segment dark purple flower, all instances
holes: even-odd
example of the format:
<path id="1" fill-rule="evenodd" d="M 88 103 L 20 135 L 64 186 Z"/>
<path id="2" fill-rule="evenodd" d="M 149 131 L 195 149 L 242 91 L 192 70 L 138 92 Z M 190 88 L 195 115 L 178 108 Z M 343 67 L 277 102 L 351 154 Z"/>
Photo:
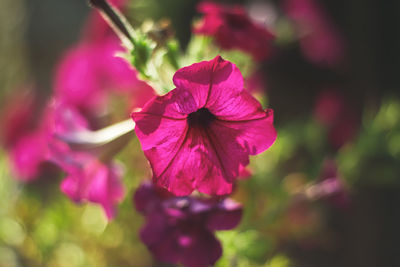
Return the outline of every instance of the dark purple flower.
<path id="1" fill-rule="evenodd" d="M 200 197 L 176 197 L 172 195 L 164 189 L 156 187 L 150 184 L 144 184 L 139 187 L 134 196 L 134 202 L 137 210 L 146 217 L 146 225 L 140 230 L 140 238 L 159 261 L 173 263 L 181 263 L 186 266 L 191 267 L 200 267 L 212 265 L 218 260 L 222 253 L 222 248 L 219 242 L 214 235 L 214 231 L 219 230 L 228 230 L 236 227 L 241 218 L 242 212 L 241 205 L 229 199 L 220 200 L 199 198 Z"/>

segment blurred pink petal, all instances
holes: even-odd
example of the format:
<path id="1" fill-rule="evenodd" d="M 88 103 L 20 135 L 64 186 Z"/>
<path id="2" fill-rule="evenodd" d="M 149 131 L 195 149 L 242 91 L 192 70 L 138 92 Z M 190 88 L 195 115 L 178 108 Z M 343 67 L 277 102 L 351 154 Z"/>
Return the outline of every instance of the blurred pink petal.
<path id="1" fill-rule="evenodd" d="M 4 106 L 2 106 L 0 116 L 0 122 L 2 126 L 2 129 L 0 133 L 0 138 L 1 144 L 7 147 L 11 147 L 15 145 L 21 137 L 34 130 L 37 125 L 38 120 L 36 116 L 38 112 L 38 104 L 35 97 L 32 92 L 26 91 L 19 91 L 6 98 L 4 102 Z"/>
<path id="2" fill-rule="evenodd" d="M 107 105 L 109 97 L 112 93 L 123 94 L 125 97 L 132 98 L 129 108 L 141 106 L 155 94 L 153 89 L 146 83 L 137 77 L 138 73 L 126 60 L 117 55 L 127 53 L 112 30 L 100 16 L 97 11 L 92 16 L 86 26 L 82 40 L 66 52 L 59 63 L 56 72 L 54 84 L 54 90 L 57 98 L 69 105 L 75 106 L 86 114 L 101 113 L 102 109 Z M 114 1 L 120 4 L 125 1 Z"/>
<path id="3" fill-rule="evenodd" d="M 317 121 L 326 127 L 328 131 L 328 139 L 330 143 L 335 149 L 339 149 L 343 145 L 352 140 L 357 133 L 360 122 L 356 114 L 355 110 L 340 92 L 340 91 L 333 89 L 325 89 L 317 97 L 314 109 L 314 115 Z"/>
<path id="4" fill-rule="evenodd" d="M 22 181 L 27 182 L 31 181 L 35 179 L 39 176 L 41 170 L 40 167 L 48 158 L 47 139 L 42 135 L 38 133 L 34 132 L 26 135 L 20 138 L 12 149 L 10 153 L 12 168 L 15 174 L 15 178 Z"/>
<path id="5" fill-rule="evenodd" d="M 344 41 L 342 37 L 335 27 L 333 23 L 318 3 L 318 1 L 310 0 L 284 0 L 284 9 L 288 17 L 294 21 L 294 25 L 300 36 L 300 46 L 305 57 L 311 62 L 325 66 L 334 66 L 343 61 L 345 55 L 344 52 Z"/>
<path id="6" fill-rule="evenodd" d="M 204 15 L 203 18 L 193 31 L 198 34 L 208 35 L 214 37 L 217 44 L 224 49 L 239 49 L 252 55 L 257 60 L 265 60 L 271 53 L 273 37 L 275 36 L 264 27 L 253 22 L 247 14 L 245 9 L 240 6 L 229 6 L 208 2 L 201 2 L 198 6 L 198 11 Z"/>
<path id="7" fill-rule="evenodd" d="M 122 171 L 121 167 L 115 164 L 111 163 L 108 164 L 102 163 L 95 159 L 87 159 L 87 162 L 78 161 L 75 157 L 76 162 L 70 162 L 66 163 L 62 166 L 67 175 L 61 185 L 61 190 L 69 197 L 76 202 L 82 202 L 86 201 L 100 204 L 103 208 L 108 219 L 112 219 L 115 215 L 115 205 L 121 201 L 124 195 L 124 190 L 121 181 Z"/>

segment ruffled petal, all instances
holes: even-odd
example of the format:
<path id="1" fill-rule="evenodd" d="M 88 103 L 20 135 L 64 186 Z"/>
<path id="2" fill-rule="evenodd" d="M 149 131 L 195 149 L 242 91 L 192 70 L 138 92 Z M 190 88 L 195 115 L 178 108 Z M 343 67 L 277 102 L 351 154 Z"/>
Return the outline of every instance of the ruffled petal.
<path id="1" fill-rule="evenodd" d="M 218 99 L 218 103 L 222 103 L 243 89 L 243 78 L 238 68 L 233 64 L 228 61 L 223 60 L 219 55 L 212 60 L 193 64 L 187 67 L 182 68 L 176 72 L 173 78 L 173 81 L 177 88 L 184 89 L 190 92 L 197 104 L 198 108 L 207 107 L 214 104 Z"/>
<path id="2" fill-rule="evenodd" d="M 177 195 L 186 195 L 191 193 L 195 189 L 207 194 L 215 194 L 219 195 L 228 194 L 232 191 L 233 181 L 238 175 L 242 166 L 248 165 L 248 156 L 245 152 L 235 140 L 235 136 L 230 135 L 230 132 L 219 132 L 215 135 L 215 129 L 204 130 L 195 128 L 189 128 L 187 132 L 172 149 L 173 153 L 157 148 L 145 151 L 146 156 L 148 157 L 153 168 L 154 182 L 159 185 L 165 187 L 170 191 Z"/>
<path id="3" fill-rule="evenodd" d="M 270 109 L 262 113 L 263 117 L 248 120 L 228 121 L 216 120 L 214 124 L 216 128 L 218 125 L 218 132 L 226 132 L 227 135 L 228 131 L 232 136 L 235 136 L 235 142 L 239 144 L 245 150 L 247 154 L 254 155 L 261 153 L 267 149 L 275 142 L 277 135 L 276 131 L 272 123 L 273 119 L 273 113 Z M 227 139 L 221 139 L 223 143 Z"/>

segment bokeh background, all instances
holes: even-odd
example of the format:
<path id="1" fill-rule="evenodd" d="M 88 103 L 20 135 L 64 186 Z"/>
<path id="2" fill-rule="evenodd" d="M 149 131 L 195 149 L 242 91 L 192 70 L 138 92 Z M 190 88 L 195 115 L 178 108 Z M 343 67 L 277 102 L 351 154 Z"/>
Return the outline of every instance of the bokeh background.
<path id="1" fill-rule="evenodd" d="M 251 167 L 254 174 L 252 179 L 241 181 L 234 195 L 235 199 L 243 203 L 245 213 L 240 226 L 235 230 L 217 233 L 224 247 L 224 255 L 216 266 L 263 266 L 278 267 L 295 266 L 314 267 L 347 266 L 357 267 L 400 266 L 400 208 L 400 19 L 400 2 L 395 0 L 317 0 L 343 39 L 346 49 L 344 60 L 333 68 L 312 63 L 304 57 L 281 8 L 282 1 L 271 1 L 223 1 L 228 4 L 239 3 L 251 7 L 267 7 L 282 38 L 276 45 L 278 49 L 274 56 L 260 66 L 259 75 L 263 81 L 262 90 L 258 92 L 275 112 L 275 123 L 278 133 L 277 142 L 270 150 L 252 159 Z M 108 223 L 99 207 L 91 204 L 75 205 L 58 190 L 61 177 L 45 177 L 29 184 L 17 182 L 10 171 L 6 149 L 0 149 L 0 266 L 170 266 L 154 261 L 137 236 L 144 219 L 134 210 L 131 199 L 133 191 L 150 173 L 136 137 L 132 136 L 132 141 L 117 158 L 127 166 L 123 182 L 127 188 L 126 198 L 119 206 L 118 216 Z M 7 96 L 16 90 L 32 88 L 44 104 L 50 94 L 55 66 L 67 48 L 79 40 L 82 26 L 91 10 L 85 0 L 0 0 L 0 100 L 2 107 L 6 104 Z M 193 19 L 199 17 L 196 11 L 197 0 L 132 0 L 126 13 L 133 25 L 139 25 L 145 20 L 169 19 L 182 48 L 186 48 L 190 42 Z M 340 181 L 338 192 L 315 195 L 312 190 L 321 185 L 324 167 L 331 162 L 338 169 L 335 175 Z M 338 100 L 345 108 L 333 111 L 340 113 L 340 121 L 349 121 L 350 126 L 339 124 L 336 135 L 321 120 L 318 113 L 333 102 Z"/>

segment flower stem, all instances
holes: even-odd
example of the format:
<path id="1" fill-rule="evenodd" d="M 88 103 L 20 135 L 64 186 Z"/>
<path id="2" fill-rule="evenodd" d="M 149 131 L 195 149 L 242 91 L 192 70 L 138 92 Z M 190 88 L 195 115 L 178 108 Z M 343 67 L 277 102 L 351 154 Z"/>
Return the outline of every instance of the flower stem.
<path id="1" fill-rule="evenodd" d="M 102 147 L 128 134 L 132 134 L 135 127 L 135 123 L 130 119 L 128 119 L 123 121 L 101 129 L 96 131 L 82 131 L 70 133 L 64 136 L 58 136 L 56 137 L 65 142 L 71 146 L 75 150 L 84 150 Z"/>
<path id="2" fill-rule="evenodd" d="M 90 4 L 94 7 L 99 10 L 102 15 L 108 22 L 124 43 L 129 49 L 133 49 L 136 45 L 135 39 L 136 35 L 134 30 L 123 14 L 105 0 L 89 0 Z"/>

